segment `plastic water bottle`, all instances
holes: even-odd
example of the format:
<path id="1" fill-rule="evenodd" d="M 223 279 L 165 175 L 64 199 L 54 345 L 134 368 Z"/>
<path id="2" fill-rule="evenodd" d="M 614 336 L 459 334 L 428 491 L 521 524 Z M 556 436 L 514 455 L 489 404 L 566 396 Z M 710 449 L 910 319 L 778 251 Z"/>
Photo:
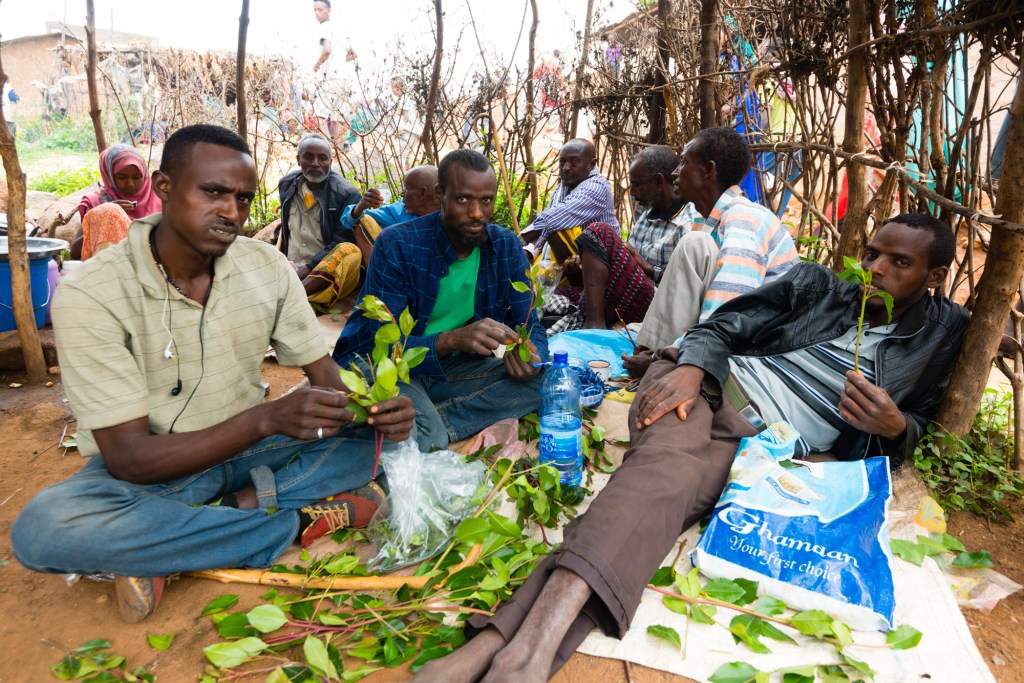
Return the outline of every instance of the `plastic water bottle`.
<path id="1" fill-rule="evenodd" d="M 582 438 L 582 424 L 580 402 L 581 387 L 574 372 L 568 367 L 568 353 L 555 351 L 553 363 L 546 369 L 541 391 L 539 463 L 550 465 L 558 471 L 560 483 L 564 485 L 577 485 L 581 484 L 583 463 Z"/>

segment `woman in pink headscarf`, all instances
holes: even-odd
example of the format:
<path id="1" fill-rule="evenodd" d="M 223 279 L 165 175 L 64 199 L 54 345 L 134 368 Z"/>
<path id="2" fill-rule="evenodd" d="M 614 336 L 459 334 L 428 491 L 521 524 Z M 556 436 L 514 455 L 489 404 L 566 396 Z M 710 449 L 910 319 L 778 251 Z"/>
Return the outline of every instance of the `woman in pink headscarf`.
<path id="1" fill-rule="evenodd" d="M 116 243 L 127 234 L 127 226 L 133 220 L 162 211 L 161 200 L 155 195 L 145 160 L 136 148 L 124 144 L 117 144 L 103 151 L 100 156 L 100 168 L 102 183 L 100 189 L 82 197 L 78 209 L 82 219 L 82 228 L 71 247 L 72 258 L 87 258 L 93 252 L 88 245 L 84 244 L 83 233 L 100 231 L 88 230 L 95 217 L 89 216 L 94 208 L 109 203 L 115 204 L 123 210 L 128 220 L 111 221 L 109 206 L 104 212 L 104 242 Z M 124 227 L 116 230 L 117 234 L 112 234 L 110 227 L 112 223 Z"/>

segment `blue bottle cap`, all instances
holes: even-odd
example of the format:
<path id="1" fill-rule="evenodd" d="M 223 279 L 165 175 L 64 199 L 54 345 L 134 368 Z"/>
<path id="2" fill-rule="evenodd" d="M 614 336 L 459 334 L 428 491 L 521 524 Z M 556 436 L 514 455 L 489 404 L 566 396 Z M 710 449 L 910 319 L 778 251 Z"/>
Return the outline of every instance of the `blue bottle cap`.
<path id="1" fill-rule="evenodd" d="M 553 358 L 553 363 L 557 365 L 568 365 L 568 353 L 565 351 L 555 351 Z"/>

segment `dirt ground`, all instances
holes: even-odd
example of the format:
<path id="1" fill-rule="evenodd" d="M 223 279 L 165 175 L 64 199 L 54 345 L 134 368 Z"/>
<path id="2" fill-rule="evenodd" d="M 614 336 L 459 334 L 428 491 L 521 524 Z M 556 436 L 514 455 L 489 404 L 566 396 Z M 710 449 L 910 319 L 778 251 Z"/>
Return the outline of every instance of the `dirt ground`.
<path id="1" fill-rule="evenodd" d="M 0 467 L 0 597 L 0 643 L 4 643 L 0 666 L 0 683 L 53 680 L 48 668 L 63 656 L 63 648 L 72 648 L 97 637 L 111 641 L 112 651 L 125 656 L 131 666 L 145 665 L 163 683 L 195 681 L 205 668 L 202 648 L 218 640 L 210 620 L 198 616 L 203 605 L 220 594 L 235 593 L 241 596 L 240 608 L 255 606 L 264 588 L 223 584 L 188 578 L 171 583 L 157 612 L 142 625 L 123 624 L 113 603 L 113 585 L 83 581 L 69 587 L 62 576 L 29 573 L 11 556 L 9 532 L 16 515 L 35 492 L 76 472 L 84 462 L 75 450 L 65 452 L 58 444 L 65 429 L 72 434 L 76 429 L 56 375 L 53 387 L 8 387 L 24 379 L 15 374 L 0 375 Z M 1024 636 L 1019 621 L 1024 618 L 1024 595 L 1019 593 L 1001 602 L 990 615 L 968 609 L 965 614 L 987 664 L 1000 683 L 1024 683 Z M 1024 584 L 1024 505 L 1017 501 L 1013 506 L 1019 520 L 1012 524 L 991 524 L 968 513 L 953 513 L 949 531 L 961 538 L 970 550 L 990 550 L 997 570 Z M 628 674 L 624 662 L 576 655 L 554 681 L 561 683 L 617 682 L 654 683 L 681 682 L 687 679 L 634 665 Z M 263 376 L 271 385 L 271 397 L 279 395 L 301 379 L 301 373 L 266 362 Z M 158 653 L 146 644 L 146 634 L 177 634 L 169 650 Z M 407 670 L 384 670 L 364 680 L 374 683 L 406 680 Z"/>

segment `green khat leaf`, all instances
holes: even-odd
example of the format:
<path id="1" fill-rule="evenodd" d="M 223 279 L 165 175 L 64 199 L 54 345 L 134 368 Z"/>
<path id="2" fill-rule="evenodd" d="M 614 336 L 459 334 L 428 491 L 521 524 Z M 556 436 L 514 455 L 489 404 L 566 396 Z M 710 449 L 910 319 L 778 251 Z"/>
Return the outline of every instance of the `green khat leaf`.
<path id="1" fill-rule="evenodd" d="M 324 642 L 314 636 L 310 635 L 305 640 L 303 646 L 303 651 L 306 664 L 318 674 L 330 678 L 338 678 L 339 674 L 329 656 L 327 648 Z"/>
<path id="2" fill-rule="evenodd" d="M 650 585 L 661 587 L 672 585 L 675 578 L 676 573 L 673 567 L 668 566 L 664 566 L 659 568 L 649 582 Z"/>
<path id="3" fill-rule="evenodd" d="M 972 552 L 963 552 L 959 553 L 952 563 L 953 566 L 960 567 L 992 567 L 992 561 L 989 552 L 984 550 Z"/>
<path id="4" fill-rule="evenodd" d="M 254 608 L 246 614 L 249 624 L 262 633 L 268 633 L 276 630 L 283 626 L 287 621 L 286 615 L 279 607 L 272 605 L 261 605 Z"/>
<path id="5" fill-rule="evenodd" d="M 410 349 L 406 349 L 403 354 L 403 359 L 408 365 L 411 368 L 418 366 L 426 357 L 428 349 L 424 347 L 415 347 Z"/>
<path id="6" fill-rule="evenodd" d="M 402 312 L 399 319 L 399 327 L 402 335 L 406 337 L 410 335 L 415 327 L 416 321 L 413 319 L 408 306 Z"/>
<path id="7" fill-rule="evenodd" d="M 709 678 L 710 683 L 749 683 L 756 680 L 761 671 L 748 663 L 744 662 L 732 662 L 720 666 Z"/>
<path id="8" fill-rule="evenodd" d="M 922 636 L 921 632 L 914 628 L 908 625 L 902 625 L 897 628 L 889 631 L 886 637 L 886 643 L 890 645 L 896 650 L 909 649 L 918 645 Z"/>
<path id="9" fill-rule="evenodd" d="M 147 643 L 154 649 L 160 651 L 165 651 L 170 647 L 175 637 L 175 633 L 168 634 L 147 634 Z"/>
<path id="10" fill-rule="evenodd" d="M 731 580 L 719 578 L 710 581 L 703 587 L 703 593 L 710 598 L 731 604 L 739 605 L 741 600 L 745 598 L 747 594 L 746 590 Z"/>
<path id="11" fill-rule="evenodd" d="M 365 396 L 368 392 L 368 386 L 360 373 L 345 369 L 339 369 L 339 374 L 342 382 L 352 393 Z"/>
<path id="12" fill-rule="evenodd" d="M 266 646 L 262 641 L 254 637 L 250 637 L 235 641 L 218 643 L 204 648 L 204 653 L 207 659 L 217 667 L 228 668 L 241 665 L 251 657 L 262 651 Z"/>
<path id="13" fill-rule="evenodd" d="M 681 649 L 681 640 L 677 631 L 673 628 L 661 625 L 649 625 L 646 631 L 651 635 L 666 641 L 674 645 L 677 649 Z"/>
<path id="14" fill-rule="evenodd" d="M 763 596 L 757 599 L 754 609 L 754 611 L 767 616 L 776 616 L 784 613 L 789 608 L 784 602 L 771 596 Z"/>
<path id="15" fill-rule="evenodd" d="M 398 342 L 401 336 L 399 326 L 393 323 L 390 323 L 383 325 L 376 331 L 374 339 L 375 343 L 393 344 Z"/>
<path id="16" fill-rule="evenodd" d="M 800 633 L 820 639 L 832 634 L 832 628 L 833 618 L 824 612 L 819 610 L 809 610 L 811 611 L 800 612 L 794 615 L 790 621 L 791 626 L 797 629 Z"/>
<path id="17" fill-rule="evenodd" d="M 945 532 L 942 536 L 942 543 L 948 550 L 955 551 L 966 551 L 966 548 L 960 540 Z"/>
<path id="18" fill-rule="evenodd" d="M 924 550 L 919 544 L 901 539 L 892 539 L 890 542 L 890 547 L 893 554 L 917 566 L 921 565 L 925 556 Z"/>
<path id="19" fill-rule="evenodd" d="M 201 616 L 205 616 L 223 612 L 231 608 L 237 604 L 239 600 L 239 595 L 227 594 L 213 599 L 202 609 Z"/>

